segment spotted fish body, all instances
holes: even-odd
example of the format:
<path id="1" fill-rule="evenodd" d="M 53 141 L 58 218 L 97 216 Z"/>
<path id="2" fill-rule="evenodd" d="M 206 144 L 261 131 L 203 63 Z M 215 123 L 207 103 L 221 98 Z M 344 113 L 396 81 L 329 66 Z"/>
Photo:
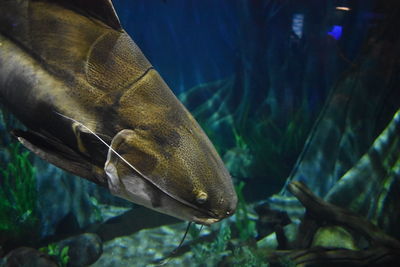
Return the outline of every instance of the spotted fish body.
<path id="1" fill-rule="evenodd" d="M 28 127 L 28 131 L 17 130 L 13 132 L 23 144 L 39 156 L 61 168 L 106 187 L 114 194 L 139 204 L 182 219 L 204 224 L 211 224 L 233 214 L 236 207 L 237 199 L 230 176 L 213 146 L 195 120 L 179 101 L 121 26 L 110 1 L 101 0 L 0 0 L 0 102 Z"/>

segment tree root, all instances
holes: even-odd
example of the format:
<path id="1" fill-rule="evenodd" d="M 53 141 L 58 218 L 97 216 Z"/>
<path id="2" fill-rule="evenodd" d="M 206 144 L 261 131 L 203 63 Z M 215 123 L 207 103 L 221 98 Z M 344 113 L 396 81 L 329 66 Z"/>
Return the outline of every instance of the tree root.
<path id="1" fill-rule="evenodd" d="M 291 193 L 296 196 L 306 209 L 305 215 L 299 228 L 297 239 L 292 246 L 293 250 L 278 250 L 272 253 L 271 258 L 272 262 L 276 262 L 283 257 L 287 258 L 297 266 L 338 266 L 342 267 L 347 266 L 397 266 L 400 261 L 400 242 L 389 236 L 372 223 L 348 210 L 328 203 L 316 196 L 302 182 L 292 182 L 288 188 Z M 340 226 L 362 236 L 367 240 L 369 244 L 367 248 L 362 250 L 352 250 L 341 248 L 315 247 L 311 247 L 314 236 L 319 227 L 326 224 Z"/>

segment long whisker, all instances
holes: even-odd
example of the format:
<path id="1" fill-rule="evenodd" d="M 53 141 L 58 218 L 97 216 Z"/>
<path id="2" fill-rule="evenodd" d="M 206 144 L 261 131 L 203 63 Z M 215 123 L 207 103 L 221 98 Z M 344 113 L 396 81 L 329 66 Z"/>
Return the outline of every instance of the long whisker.
<path id="1" fill-rule="evenodd" d="M 172 251 L 171 254 L 176 254 L 181 247 L 185 239 L 192 224 L 192 222 L 188 222 L 188 224 L 185 232 L 183 237 L 180 242 L 177 248 Z"/>
<path id="2" fill-rule="evenodd" d="M 175 255 L 182 246 L 192 224 L 192 222 L 188 222 L 188 224 L 183 237 L 180 242 L 177 248 L 176 248 L 165 258 L 158 263 L 157 266 L 162 266 L 166 264 L 170 261 L 171 257 L 171 256 Z"/>
<path id="3" fill-rule="evenodd" d="M 82 123 L 74 119 L 64 115 L 58 112 L 54 111 L 55 113 L 64 118 L 72 121 L 79 124 L 80 125 L 92 134 L 98 139 L 114 153 L 125 163 L 137 173 L 145 179 L 167 195 L 181 203 L 194 209 L 199 211 L 206 212 L 205 211 L 183 199 L 179 198 L 164 190 L 158 185 L 155 183 L 139 170 L 136 168 L 129 162 L 116 151 L 106 142 L 98 135 L 88 127 L 86 126 Z"/>
<path id="4" fill-rule="evenodd" d="M 198 233 L 199 237 L 201 234 L 202 228 L 203 230 L 204 225 L 201 225 L 200 229 L 199 230 L 199 235 Z"/>

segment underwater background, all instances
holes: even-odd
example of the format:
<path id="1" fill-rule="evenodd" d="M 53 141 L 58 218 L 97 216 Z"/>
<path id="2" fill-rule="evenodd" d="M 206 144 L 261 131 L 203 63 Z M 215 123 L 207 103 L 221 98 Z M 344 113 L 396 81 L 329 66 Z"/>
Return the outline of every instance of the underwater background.
<path id="1" fill-rule="evenodd" d="M 19 145 L 9 134 L 12 129 L 24 127 L 3 108 L 0 119 L 0 255 L 3 265 L 11 267 L 12 257 L 32 262 L 43 253 L 60 266 L 153 266 L 161 263 L 167 266 L 314 266 L 342 264 L 349 266 L 394 266 L 400 259 L 400 112 L 400 37 L 399 33 L 400 4 L 393 0 L 296 0 L 113 0 L 114 6 L 124 28 L 178 97 L 201 125 L 218 151 L 233 178 L 239 198 L 238 208 L 234 216 L 210 227 L 192 226 L 182 246 L 174 252 L 185 232 L 186 223 L 135 205 L 113 196 L 106 190 L 44 162 Z"/>

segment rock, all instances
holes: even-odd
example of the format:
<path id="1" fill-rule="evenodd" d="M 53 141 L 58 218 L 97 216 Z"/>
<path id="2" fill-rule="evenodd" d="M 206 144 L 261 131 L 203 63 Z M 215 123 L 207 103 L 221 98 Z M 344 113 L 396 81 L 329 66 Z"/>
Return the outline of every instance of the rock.
<path id="1" fill-rule="evenodd" d="M 57 267 L 57 264 L 51 260 L 49 256 L 44 253 L 32 248 L 26 247 L 20 247 L 8 253 L 4 258 L 2 262 L 0 262 L 0 266 L 7 267 Z"/>
<path id="2" fill-rule="evenodd" d="M 357 250 L 358 248 L 353 237 L 349 232 L 349 231 L 342 227 L 338 226 L 327 226 L 323 227 L 320 227 L 315 234 L 313 240 L 312 247 L 322 246 L 320 247 L 342 248 L 352 250 Z"/>
<path id="3" fill-rule="evenodd" d="M 184 234 L 187 224 L 185 223 L 178 223 L 180 224 L 169 225 L 151 229 L 145 229 L 130 235 L 118 237 L 110 240 L 104 243 L 104 252 L 100 259 L 90 267 L 114 267 L 137 266 L 194 266 L 193 261 L 193 252 L 186 253 L 178 258 L 174 257 L 170 257 L 164 263 L 163 259 L 169 255 L 177 248 Z M 205 235 L 210 234 L 210 228 L 205 226 L 200 235 Z M 188 236 L 186 242 L 192 239 Z"/>
<path id="4" fill-rule="evenodd" d="M 98 260 L 101 255 L 103 251 L 102 242 L 99 236 L 95 234 L 91 233 L 87 233 L 72 237 L 71 237 L 59 242 L 58 245 L 60 251 L 65 247 L 69 247 L 68 252 L 69 259 L 68 262 L 68 266 L 72 267 L 76 266 L 86 266 L 92 264 Z"/>

